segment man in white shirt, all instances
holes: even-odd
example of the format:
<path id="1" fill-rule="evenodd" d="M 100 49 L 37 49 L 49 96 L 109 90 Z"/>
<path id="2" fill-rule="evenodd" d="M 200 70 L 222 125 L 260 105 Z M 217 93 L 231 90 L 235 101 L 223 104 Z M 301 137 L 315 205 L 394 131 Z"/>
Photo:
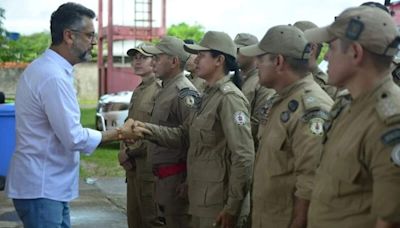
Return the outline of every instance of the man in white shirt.
<path id="1" fill-rule="evenodd" d="M 79 169 L 80 152 L 90 155 L 100 143 L 128 138 L 131 130 L 129 121 L 121 128 L 101 133 L 91 129 L 83 128 L 80 122 L 80 111 L 73 83 L 73 65 L 90 59 L 93 46 L 96 42 L 93 21 L 95 13 L 91 10 L 81 5 L 73 3 L 67 3 L 60 6 L 51 16 L 51 29 L 52 43 L 49 49 L 45 51 L 43 55 L 31 63 L 23 73 L 18 83 L 15 102 L 16 114 L 16 147 L 7 176 L 6 195 L 12 199 L 17 212 L 25 227 L 70 227 L 69 201 L 78 197 Z"/>

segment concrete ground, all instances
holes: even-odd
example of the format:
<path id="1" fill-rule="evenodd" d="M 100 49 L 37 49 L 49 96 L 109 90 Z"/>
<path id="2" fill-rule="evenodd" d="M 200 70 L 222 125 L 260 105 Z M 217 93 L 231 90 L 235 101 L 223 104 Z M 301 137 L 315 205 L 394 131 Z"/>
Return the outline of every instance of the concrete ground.
<path id="1" fill-rule="evenodd" d="M 127 228 L 126 215 L 126 191 L 125 178 L 121 177 L 116 178 L 102 178 L 95 180 L 81 180 L 80 185 L 80 197 L 77 199 L 71 202 L 71 219 L 72 227 L 77 228 L 100 228 L 104 227 L 111 228 Z M 0 228 L 8 228 L 23 227 L 21 222 L 18 218 L 13 206 L 12 201 L 5 196 L 4 191 L 0 191 Z"/>

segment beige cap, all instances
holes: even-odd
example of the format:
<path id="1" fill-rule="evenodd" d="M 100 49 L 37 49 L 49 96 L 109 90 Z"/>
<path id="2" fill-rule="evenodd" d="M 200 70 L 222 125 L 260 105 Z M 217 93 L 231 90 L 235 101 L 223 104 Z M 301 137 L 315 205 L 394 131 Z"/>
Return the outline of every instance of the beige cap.
<path id="1" fill-rule="evenodd" d="M 232 56 L 236 58 L 236 55 L 237 49 L 233 41 L 228 34 L 224 33 L 225 32 L 212 31 L 208 31 L 204 36 L 198 45 L 196 44 L 186 44 L 184 45 L 184 49 L 188 52 L 192 54 L 198 54 L 199 51 L 204 51 L 215 50 Z"/>
<path id="2" fill-rule="evenodd" d="M 309 41 L 318 43 L 331 41 L 337 38 L 355 41 L 361 44 L 366 49 L 374 53 L 381 55 L 392 56 L 396 54 L 398 50 L 399 36 L 395 23 L 388 13 L 376 7 L 362 6 L 347 9 L 340 14 L 331 25 L 321 28 L 308 30 L 304 33 Z"/>
<path id="3" fill-rule="evenodd" d="M 255 36 L 251 34 L 247 33 L 241 33 L 237 34 L 234 40 L 235 45 L 236 43 L 237 48 L 253 45 L 258 43 L 258 38 Z"/>
<path id="4" fill-rule="evenodd" d="M 318 26 L 312 22 L 310 21 L 298 21 L 294 23 L 293 26 L 297 27 L 299 29 L 304 32 L 304 31 L 309 29 L 318 28 Z"/>
<path id="5" fill-rule="evenodd" d="M 152 55 L 143 51 L 142 47 L 146 45 L 143 43 L 142 43 L 137 46 L 137 47 L 129 49 L 127 52 L 127 55 L 132 57 L 133 55 L 134 57 L 135 53 L 139 53 L 145 56 L 149 57 L 153 56 Z"/>
<path id="6" fill-rule="evenodd" d="M 277 54 L 281 54 L 285 56 L 301 59 L 309 59 L 310 54 L 310 50 L 307 39 L 306 40 L 302 31 L 295 27 L 290 25 L 278 25 L 280 26 L 275 26 L 269 29 L 262 39 L 258 44 L 240 48 L 239 52 L 246 56 L 256 56 L 268 53 Z"/>
<path id="7" fill-rule="evenodd" d="M 158 43 L 154 46 L 145 46 L 141 48 L 146 52 L 154 55 L 161 54 L 165 54 L 178 57 L 180 60 L 186 62 L 189 57 L 189 55 L 183 48 L 184 42 L 181 40 L 175 37 L 170 36 L 166 36 L 161 39 L 159 43 Z"/>

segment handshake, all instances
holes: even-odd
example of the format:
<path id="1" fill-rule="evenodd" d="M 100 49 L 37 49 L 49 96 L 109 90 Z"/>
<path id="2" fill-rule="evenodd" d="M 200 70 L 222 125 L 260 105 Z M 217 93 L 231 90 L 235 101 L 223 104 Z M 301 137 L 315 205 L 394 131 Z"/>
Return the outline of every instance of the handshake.
<path id="1" fill-rule="evenodd" d="M 152 132 L 148 129 L 146 127 L 145 123 L 135 120 L 134 120 L 130 118 L 124 124 L 121 128 L 117 128 L 118 136 L 118 140 L 123 140 L 130 143 L 134 143 L 136 141 L 145 137 L 145 135 L 152 135 Z"/>

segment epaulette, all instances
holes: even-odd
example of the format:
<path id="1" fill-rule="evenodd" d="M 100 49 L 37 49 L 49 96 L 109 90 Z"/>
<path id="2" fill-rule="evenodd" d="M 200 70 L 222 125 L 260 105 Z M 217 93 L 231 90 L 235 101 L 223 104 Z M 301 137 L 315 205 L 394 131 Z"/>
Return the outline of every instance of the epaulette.
<path id="1" fill-rule="evenodd" d="M 383 91 L 377 96 L 378 101 L 375 107 L 381 120 L 386 124 L 389 125 L 396 123 L 400 123 L 400 101 L 399 97 L 386 90 L 387 91 Z M 396 90 L 399 91 L 397 87 Z"/>
<path id="2" fill-rule="evenodd" d="M 234 85 L 224 84 L 222 84 L 219 88 L 223 94 L 231 93 L 235 93 L 236 91 Z"/>

